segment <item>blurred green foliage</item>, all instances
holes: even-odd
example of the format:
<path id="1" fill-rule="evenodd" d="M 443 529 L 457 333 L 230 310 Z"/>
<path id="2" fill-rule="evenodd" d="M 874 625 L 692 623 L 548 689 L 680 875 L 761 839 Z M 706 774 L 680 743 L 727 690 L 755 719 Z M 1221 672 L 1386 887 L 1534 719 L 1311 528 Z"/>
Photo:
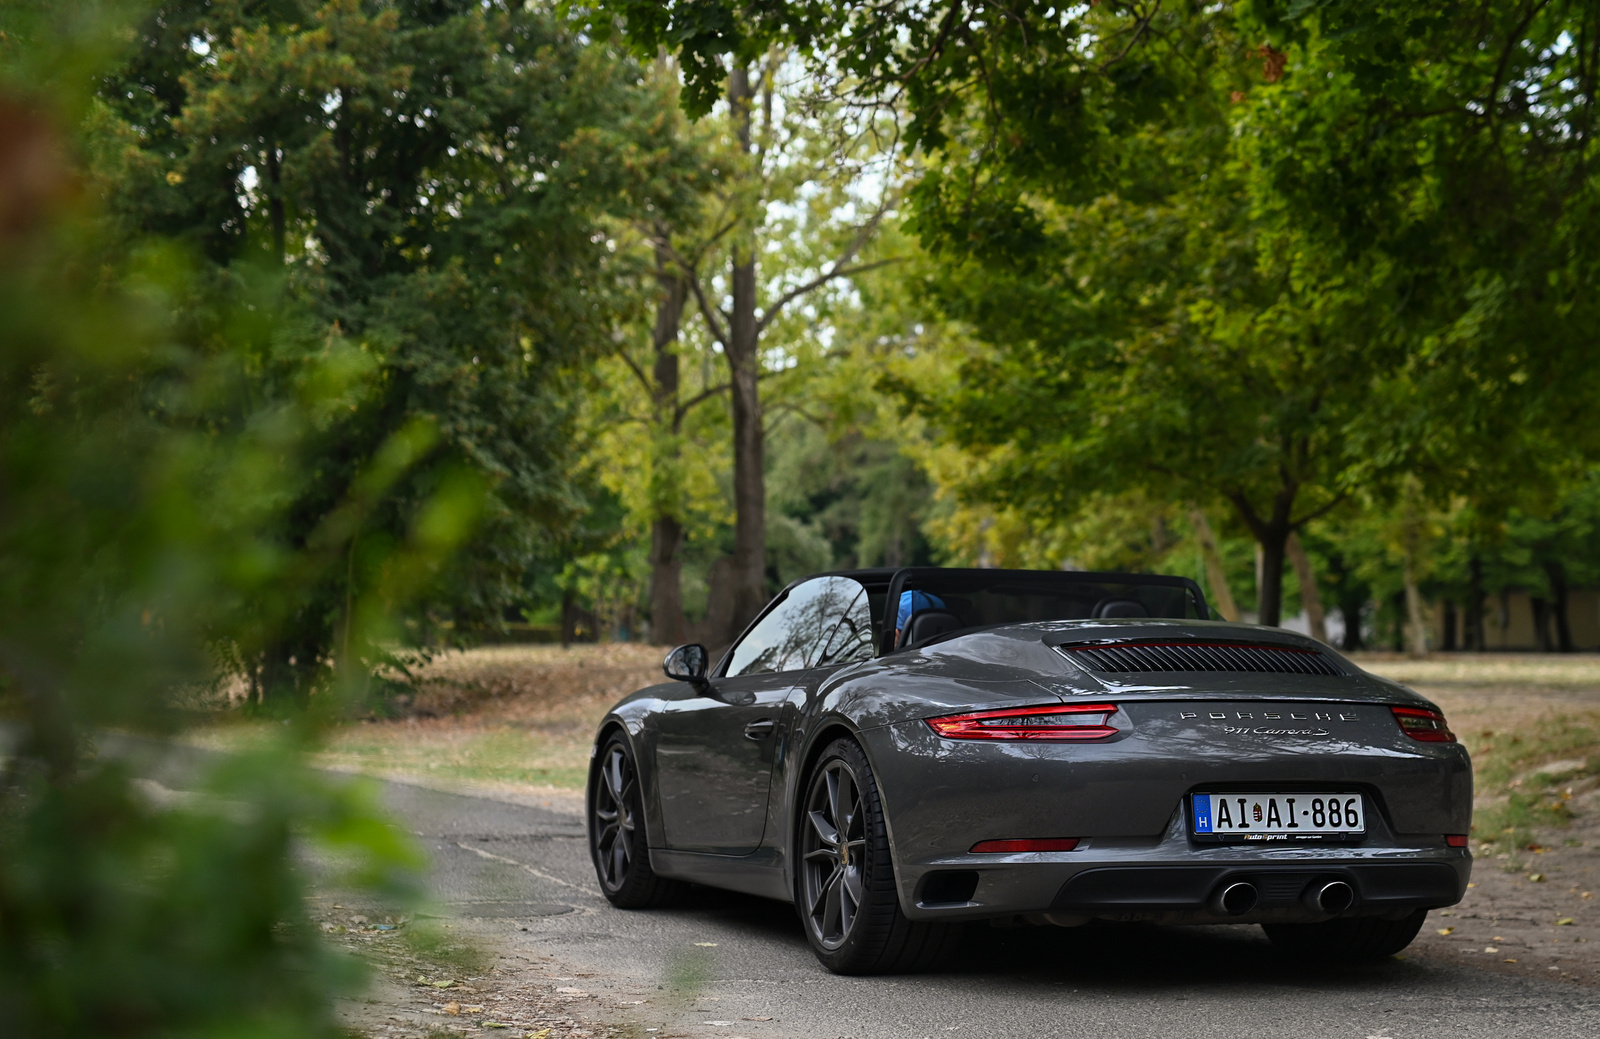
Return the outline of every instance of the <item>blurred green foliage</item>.
<path id="1" fill-rule="evenodd" d="M 488 622 L 521 581 L 541 530 L 574 509 L 564 486 L 565 380 L 625 306 L 598 279 L 610 254 L 596 214 L 650 198 L 672 149 L 650 150 L 650 105 L 624 64 L 523 5 L 303 3 L 56 4 L 40 0 L 0 6 L 0 829 L 0 1035 L 335 1036 L 332 997 L 352 992 L 362 973 L 319 941 L 305 912 L 310 870 L 393 901 L 414 894 L 418 852 L 379 812 L 369 787 L 319 776 L 300 761 L 322 726 L 367 692 L 372 669 L 436 630 L 474 617 Z M 285 719 L 280 741 L 235 758 L 191 755 L 125 733 L 170 737 L 212 702 L 230 672 L 308 709 Z"/>

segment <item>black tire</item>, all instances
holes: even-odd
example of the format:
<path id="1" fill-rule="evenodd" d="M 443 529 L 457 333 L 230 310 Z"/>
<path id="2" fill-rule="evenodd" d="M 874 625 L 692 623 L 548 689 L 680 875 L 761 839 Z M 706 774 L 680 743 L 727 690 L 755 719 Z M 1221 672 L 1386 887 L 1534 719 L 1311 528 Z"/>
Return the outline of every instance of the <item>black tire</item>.
<path id="1" fill-rule="evenodd" d="M 1427 910 L 1418 910 L 1403 918 L 1395 920 L 1373 917 L 1339 918 L 1322 922 L 1305 924 L 1262 924 L 1263 929 L 1275 947 L 1287 955 L 1303 960 L 1326 962 L 1351 962 L 1382 959 L 1400 952 L 1416 938 L 1427 916 Z"/>
<path id="2" fill-rule="evenodd" d="M 914 922 L 905 917 L 899 903 L 886 824 L 875 778 L 864 752 L 853 740 L 840 738 L 825 749 L 808 776 L 798 818 L 797 907 L 808 939 L 821 963 L 835 974 L 899 973 L 926 970 L 943 960 L 960 938 L 960 926 Z"/>
<path id="3" fill-rule="evenodd" d="M 661 907 L 678 901 L 687 890 L 687 884 L 657 876 L 650 865 L 637 767 L 628 744 L 620 734 L 613 734 L 605 743 L 590 773 L 587 820 L 591 855 L 603 895 L 615 906 L 626 909 Z"/>

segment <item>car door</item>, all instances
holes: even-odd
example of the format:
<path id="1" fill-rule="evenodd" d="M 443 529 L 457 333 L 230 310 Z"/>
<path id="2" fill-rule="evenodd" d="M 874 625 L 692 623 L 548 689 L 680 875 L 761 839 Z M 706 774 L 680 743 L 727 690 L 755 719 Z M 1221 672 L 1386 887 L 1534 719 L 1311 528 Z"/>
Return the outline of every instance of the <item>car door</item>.
<path id="1" fill-rule="evenodd" d="M 754 852 L 761 843 L 768 816 L 767 805 L 776 750 L 785 740 L 794 714 L 792 696 L 817 662 L 831 655 L 841 621 L 865 594 L 858 582 L 842 577 L 821 577 L 793 586 L 734 647 L 723 674 L 702 691 L 686 686 L 657 713 L 655 748 L 664 842 L 672 850 L 742 855 Z"/>

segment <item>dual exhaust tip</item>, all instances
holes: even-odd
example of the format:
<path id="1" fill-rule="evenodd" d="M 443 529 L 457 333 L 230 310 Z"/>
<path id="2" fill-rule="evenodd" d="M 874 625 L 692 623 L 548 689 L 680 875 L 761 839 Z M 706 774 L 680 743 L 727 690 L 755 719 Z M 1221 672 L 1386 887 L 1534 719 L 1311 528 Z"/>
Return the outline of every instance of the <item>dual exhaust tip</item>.
<path id="1" fill-rule="evenodd" d="M 1306 891 L 1302 899 L 1306 906 L 1317 913 L 1338 914 L 1350 908 L 1355 903 L 1355 892 L 1349 884 L 1341 880 L 1315 881 Z M 1221 915 L 1238 916 L 1250 912 L 1259 903 L 1259 892 L 1255 884 L 1247 881 L 1236 881 L 1224 885 L 1211 899 L 1210 908 Z"/>

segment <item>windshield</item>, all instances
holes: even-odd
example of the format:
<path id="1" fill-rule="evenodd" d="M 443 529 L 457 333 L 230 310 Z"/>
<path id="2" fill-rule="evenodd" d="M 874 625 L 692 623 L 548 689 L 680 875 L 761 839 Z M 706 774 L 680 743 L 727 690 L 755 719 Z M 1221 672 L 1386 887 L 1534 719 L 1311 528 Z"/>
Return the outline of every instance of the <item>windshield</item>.
<path id="1" fill-rule="evenodd" d="M 1156 618 L 1207 619 L 1208 615 L 1199 587 L 1190 579 L 1152 575 L 1094 573 L 1070 571 L 965 570 L 910 567 L 895 573 L 885 611 L 884 649 L 927 643 L 930 639 L 956 631 L 1008 623 L 1055 620 Z"/>

